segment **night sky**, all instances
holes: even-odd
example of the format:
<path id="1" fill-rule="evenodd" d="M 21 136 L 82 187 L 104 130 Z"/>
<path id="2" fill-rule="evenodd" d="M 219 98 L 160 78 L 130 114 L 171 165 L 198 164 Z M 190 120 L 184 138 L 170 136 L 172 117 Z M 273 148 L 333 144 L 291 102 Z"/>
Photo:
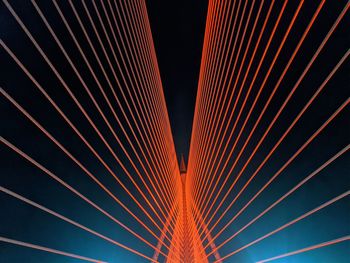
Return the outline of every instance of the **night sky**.
<path id="1" fill-rule="evenodd" d="M 188 159 L 204 35 L 208 1 L 164 1 L 148 0 L 146 4 L 156 52 L 177 156 L 183 154 Z M 143 259 L 11 197 L 0 192 L 0 235 L 111 262 L 149 262 Z M 71 193 L 2 143 L 0 147 L 1 168 L 0 173 L 0 185 L 128 245 L 151 257 L 154 251 Z M 0 99 L 1 136 L 65 181 L 72 185 L 114 216 L 127 223 L 155 245 L 157 240 L 139 226 L 137 222 L 100 189 L 81 169 L 68 158 L 2 95 Z M 1 73 L 0 86 L 38 121 L 93 173 L 106 185 L 110 186 L 114 194 L 133 209 L 138 208 L 57 113 L 5 50 L 1 46 L 0 53 Z M 0 6 L 0 38 L 16 55 L 103 157 L 116 174 L 124 173 L 100 141 L 60 83 L 2 2 Z M 269 214 L 253 228 L 243 234 L 232 244 L 223 247 L 222 254 L 226 254 L 285 222 L 350 189 L 350 156 L 348 151 L 285 203 Z M 349 234 L 350 203 L 348 197 L 323 211 L 288 230 L 231 258 L 226 262 L 251 262 L 316 243 Z M 350 143 L 350 110 L 348 106 L 342 113 L 285 172 L 283 176 L 240 218 L 238 224 L 230 227 L 229 232 L 236 230 L 259 212 L 339 151 Z M 282 145 L 258 178 L 240 200 L 238 207 L 230 211 L 228 218 L 232 217 L 238 210 L 298 148 L 350 95 L 349 77 L 350 67 L 348 58 L 325 90 Z M 342 56 L 350 49 L 349 11 L 341 24 L 282 116 L 280 120 L 247 170 L 247 174 L 257 166 Z M 79 82 L 30 1 L 9 0 L 10 4 L 60 72 L 111 144 L 117 155 L 126 160 L 121 148 L 114 141 Z M 248 148 L 252 149 L 280 106 L 317 47 L 348 1 L 330 1 L 326 5 L 287 78 Z M 99 102 L 103 101 L 92 77 L 72 41 L 52 1 L 37 1 L 38 5 L 52 26 L 93 92 Z M 252 127 L 271 90 L 319 2 L 305 1 L 300 18 L 273 72 L 261 101 L 247 126 Z M 0 243 L 0 263 L 25 262 L 82 262 L 70 258 L 8 244 Z M 346 263 L 349 255 L 349 241 L 314 252 L 277 262 L 325 262 Z M 89 59 L 94 57 L 67 1 L 57 1 Z M 270 63 L 297 4 L 290 1 L 285 17 L 266 60 Z M 81 1 L 73 1 L 84 24 L 89 25 Z M 282 0 L 277 2 L 272 18 L 277 16 Z M 86 0 L 88 8 L 96 19 L 91 2 Z M 125 176 L 120 178 L 128 186 L 132 186 Z M 87 33 L 93 35 L 92 26 L 87 26 Z M 227 235 L 218 238 L 218 243 L 223 242 Z M 258 83 L 262 83 L 263 75 L 258 75 Z M 144 215 L 140 215 L 140 219 L 150 223 Z M 98 68 L 96 61 L 92 59 L 93 68 Z M 101 103 L 103 110 L 107 111 L 107 105 Z M 97 53 L 103 57 L 102 50 L 98 48 Z M 269 22 L 268 29 L 273 28 L 273 22 Z M 146 206 L 141 196 L 136 197 Z M 261 70 L 266 73 L 267 63 Z M 263 43 L 267 42 L 267 36 L 263 36 Z M 93 44 L 97 46 L 98 42 L 94 37 Z M 107 81 L 102 81 L 102 86 L 107 86 Z M 106 117 L 113 119 L 110 111 Z M 102 58 L 103 65 L 108 62 Z M 245 181 L 238 184 L 239 189 Z M 118 136 L 122 132 L 117 128 Z"/>
<path id="2" fill-rule="evenodd" d="M 147 1 L 151 26 L 161 74 L 172 127 L 176 147 L 178 154 L 188 155 L 194 108 L 196 96 L 198 81 L 201 56 L 204 34 L 207 5 L 207 1 Z"/>

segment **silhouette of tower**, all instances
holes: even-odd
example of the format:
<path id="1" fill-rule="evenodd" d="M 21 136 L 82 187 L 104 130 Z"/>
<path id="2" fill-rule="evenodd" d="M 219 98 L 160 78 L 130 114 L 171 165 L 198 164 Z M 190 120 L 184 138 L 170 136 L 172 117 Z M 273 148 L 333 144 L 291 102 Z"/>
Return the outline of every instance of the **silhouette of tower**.
<path id="1" fill-rule="evenodd" d="M 180 174 L 182 175 L 186 174 L 187 171 L 185 162 L 183 154 L 181 154 L 180 167 Z"/>
<path id="2" fill-rule="evenodd" d="M 186 262 L 190 262 L 193 258 L 193 242 L 191 234 L 189 228 L 188 207 L 186 192 L 186 173 L 187 171 L 185 162 L 184 157 L 185 156 L 181 155 L 180 166 L 180 172 L 182 183 L 182 194 L 183 202 L 182 213 L 183 233 L 183 237 L 182 246 L 181 248 L 182 252 L 181 261 L 185 263 Z"/>

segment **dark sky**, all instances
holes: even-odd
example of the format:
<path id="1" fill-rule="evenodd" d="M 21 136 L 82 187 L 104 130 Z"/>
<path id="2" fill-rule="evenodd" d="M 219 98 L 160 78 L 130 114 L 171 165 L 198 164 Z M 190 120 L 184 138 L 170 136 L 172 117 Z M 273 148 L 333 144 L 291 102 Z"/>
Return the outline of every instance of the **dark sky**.
<path id="1" fill-rule="evenodd" d="M 170 117 L 173 134 L 178 154 L 188 155 L 197 87 L 205 25 L 206 16 L 208 1 L 195 1 L 181 0 L 179 1 L 147 1 L 148 10 L 157 56 Z"/>

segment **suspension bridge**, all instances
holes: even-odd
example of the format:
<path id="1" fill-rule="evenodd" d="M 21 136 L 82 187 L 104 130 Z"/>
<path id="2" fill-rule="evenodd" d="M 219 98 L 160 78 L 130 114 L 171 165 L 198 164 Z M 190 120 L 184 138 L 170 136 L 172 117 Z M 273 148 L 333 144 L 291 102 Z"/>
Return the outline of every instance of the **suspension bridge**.
<path id="1" fill-rule="evenodd" d="M 125 253 L 117 262 L 269 262 L 321 253 L 323 258 L 332 258 L 333 248 L 346 258 L 350 239 L 349 232 L 349 172 L 342 168 L 349 159 L 349 74 L 345 72 L 349 67 L 349 1 L 274 1 L 219 1 L 209 0 L 189 153 L 178 159 L 160 73 L 145 1 L 138 0 L 122 1 L 87 0 L 75 1 L 26 1 L 22 6 L 14 1 L 2 0 L 2 36 L 0 41 L 4 83 L 0 87 L 3 112 L 11 112 L 11 117 L 4 117 L 1 138 L 3 160 L 11 164 L 1 177 L 5 179 L 7 171 L 16 183 L 1 180 L 0 191 L 5 221 L 0 234 L 0 243 L 18 251 L 27 248 L 27 253 L 56 254 L 63 260 L 73 259 L 91 262 L 109 262 L 119 255 L 102 257 L 95 246 L 89 250 L 73 249 L 77 243 L 85 243 L 80 239 L 66 247 L 64 240 L 59 244 L 29 237 L 37 233 L 18 235 L 6 230 L 15 222 L 40 226 L 41 222 L 16 215 L 17 203 L 55 221 L 70 226 L 69 234 L 75 231 L 86 234 L 84 240 L 91 238 Z M 260 245 L 260 252 L 253 255 L 244 253 Z M 44 194 L 33 194 L 29 184 L 39 188 Z M 56 197 L 54 202 L 46 202 L 51 193 Z M 108 222 L 108 227 L 100 227 L 101 220 Z M 329 222 L 317 220 L 323 214 Z M 280 244 L 277 238 L 282 235 L 286 238 Z M 80 207 L 84 207 L 84 216 L 80 216 Z M 30 170 L 18 169 L 23 165 Z M 70 201 L 75 209 L 68 208 Z M 286 239 L 292 244 L 283 245 Z M 55 228 L 48 225 L 46 231 Z M 0 254 L 8 253 L 0 248 Z"/>

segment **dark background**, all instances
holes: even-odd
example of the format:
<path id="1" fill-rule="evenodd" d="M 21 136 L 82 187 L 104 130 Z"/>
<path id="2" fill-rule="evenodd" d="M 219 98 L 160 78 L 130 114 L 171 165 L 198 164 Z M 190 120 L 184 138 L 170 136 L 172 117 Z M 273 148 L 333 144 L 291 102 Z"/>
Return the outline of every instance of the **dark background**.
<path id="1" fill-rule="evenodd" d="M 181 0 L 179 1 L 147 1 L 150 22 L 162 79 L 174 138 L 178 154 L 184 154 L 187 159 L 189 148 L 193 116 L 201 57 L 202 46 L 203 42 L 208 1 L 191 1 Z"/>
<path id="2" fill-rule="evenodd" d="M 177 153 L 188 154 L 205 25 L 207 1 L 147 1 L 147 7 Z M 138 257 L 6 195 L 0 193 L 0 235 L 113 262 L 145 262 Z M 1 145 L 1 185 L 67 216 L 102 233 L 137 249 L 148 255 L 152 255 L 153 251 L 55 182 L 5 146 Z M 50 141 L 6 100 L 0 97 L 1 135 L 118 218 L 135 228 L 153 243 L 157 243 L 143 229 L 95 184 Z M 2 48 L 0 52 L 1 74 L 1 86 L 38 120 L 105 184 L 111 187 L 113 192 L 137 212 L 137 207 L 81 142 L 57 113 Z M 284 223 L 349 189 L 349 152 L 310 182 L 299 192 L 222 250 L 225 254 Z M 305 221 L 272 238 L 233 257 L 231 262 L 250 262 L 309 245 L 349 234 L 349 202 L 346 198 Z M 95 147 L 118 174 L 122 172 L 67 94 L 3 4 L 0 2 L 0 26 L 1 38 L 17 55 Z M 349 61 L 348 60 L 327 86 L 325 90 L 268 163 L 235 208 L 230 211 L 228 218 L 235 213 L 339 106 L 349 95 Z M 286 171 L 256 203 L 245 213 L 237 224 L 230 227 L 229 232 L 235 231 L 278 197 L 283 194 L 320 165 L 349 143 L 349 106 Z M 244 175 L 244 179 L 230 197 L 234 196 L 253 170 L 265 156 L 340 58 L 349 49 L 349 15 L 348 13 L 303 84 L 291 101 L 274 129 Z M 253 148 L 328 30 L 347 1 L 328 1 L 287 78 L 248 148 L 248 152 Z M 113 141 L 88 98 L 30 2 L 12 0 L 10 3 L 71 86 L 89 112 L 107 135 L 109 141 Z M 301 15 L 270 79 L 270 83 L 247 125 L 251 128 L 273 85 L 283 68 L 318 3 L 306 0 Z M 0 262 L 81 262 L 63 257 L 29 249 L 0 243 Z M 37 1 L 40 7 L 60 37 L 88 81 L 93 87 L 93 81 L 50 1 Z M 347 242 L 308 254 L 297 256 L 281 262 L 346 262 Z M 296 2 L 290 0 L 287 10 L 257 81 L 261 83 L 270 61 L 296 7 Z M 59 1 L 60 6 L 68 18 L 80 41 L 85 41 L 66 1 Z M 282 2 L 277 2 L 268 29 L 272 28 Z M 87 24 L 80 1 L 76 1 L 78 9 Z M 116 152 L 123 156 L 115 142 Z M 218 243 L 226 238 L 227 234 L 219 238 Z M 131 184 L 122 175 L 125 184 Z M 261 41 L 266 44 L 267 36 Z"/>

